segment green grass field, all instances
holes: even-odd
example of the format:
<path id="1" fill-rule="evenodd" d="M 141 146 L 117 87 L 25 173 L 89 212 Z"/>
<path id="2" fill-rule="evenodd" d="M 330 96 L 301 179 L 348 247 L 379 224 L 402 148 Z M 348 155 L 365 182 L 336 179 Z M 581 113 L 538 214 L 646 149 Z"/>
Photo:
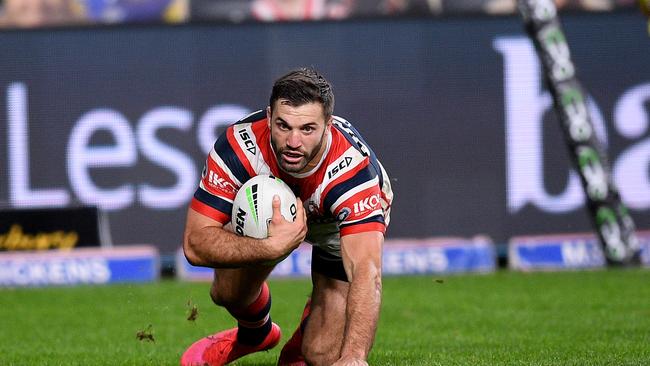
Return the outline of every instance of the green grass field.
<path id="1" fill-rule="evenodd" d="M 505 272 L 483 275 L 400 277 L 385 278 L 383 307 L 376 341 L 369 362 L 373 365 L 650 365 L 650 270 L 611 270 L 587 272 L 538 273 L 530 274 Z M 0 290 L 0 365 L 176 365 L 184 348 L 200 337 L 235 325 L 225 311 L 212 305 L 208 296 L 208 284 L 164 281 L 155 284 Z M 307 280 L 272 280 L 270 284 L 273 295 L 272 317 L 284 330 L 283 340 L 288 339 L 298 322 L 310 285 Z M 279 353 L 279 347 L 271 351 L 246 357 L 236 364 L 242 365 L 274 365 Z M 150 325 L 155 342 L 137 339 L 136 334 Z M 197 306 L 199 316 L 194 322 L 186 320 L 190 310 L 188 300 Z"/>

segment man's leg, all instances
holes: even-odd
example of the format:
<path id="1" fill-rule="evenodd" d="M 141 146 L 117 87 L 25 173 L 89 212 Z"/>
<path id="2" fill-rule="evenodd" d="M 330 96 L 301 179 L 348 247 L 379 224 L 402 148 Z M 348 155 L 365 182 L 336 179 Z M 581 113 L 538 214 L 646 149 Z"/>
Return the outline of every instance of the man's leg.
<path id="1" fill-rule="evenodd" d="M 346 321 L 346 313 L 347 297 L 350 283 L 332 278 L 316 272 L 312 272 L 313 291 L 311 303 L 311 312 L 304 331 L 302 348 L 302 352 L 308 364 L 316 366 L 332 364 L 339 358 L 340 354 Z"/>
<path id="2" fill-rule="evenodd" d="M 223 365 L 247 354 L 271 348 L 280 341 L 280 329 L 270 319 L 271 296 L 265 281 L 273 267 L 252 267 L 233 269 L 220 269 L 216 270 L 210 293 L 212 299 L 216 304 L 225 308 L 238 321 L 238 327 L 209 336 L 196 342 L 186 351 L 181 360 L 182 365 L 206 364 L 213 365 Z"/>
<path id="3" fill-rule="evenodd" d="M 292 336 L 283 347 L 280 354 L 277 365 L 280 366 L 306 366 L 305 360 L 302 354 L 302 347 L 303 335 L 311 310 L 311 297 L 308 299 L 303 311 L 298 327 Z"/>
<path id="4" fill-rule="evenodd" d="M 214 303 L 225 308 L 238 322 L 238 332 L 237 336 L 238 342 L 249 345 L 258 345 L 271 330 L 270 308 L 271 304 L 271 294 L 265 281 L 273 267 L 251 267 L 236 269 L 220 269 L 216 271 L 210 294 Z"/>

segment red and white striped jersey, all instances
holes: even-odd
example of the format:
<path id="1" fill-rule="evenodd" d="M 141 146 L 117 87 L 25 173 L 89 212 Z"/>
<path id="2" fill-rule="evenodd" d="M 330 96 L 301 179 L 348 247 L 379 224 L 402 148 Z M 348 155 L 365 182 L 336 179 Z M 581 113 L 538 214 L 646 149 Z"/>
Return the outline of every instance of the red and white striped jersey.
<path id="1" fill-rule="evenodd" d="M 257 111 L 228 127 L 215 143 L 206 160 L 201 179 L 191 203 L 192 209 L 223 224 L 229 223 L 234 198 L 240 186 L 252 177 L 261 174 L 269 174 L 280 178 L 289 185 L 297 196 L 303 201 L 308 217 L 308 233 L 306 241 L 340 257 L 340 236 L 369 231 L 379 231 L 384 233 L 388 222 L 393 193 L 387 173 L 358 132 L 349 122 L 339 117 L 334 117 L 331 132 L 327 138 L 326 150 L 319 164 L 308 173 L 288 173 L 280 169 L 272 148 L 266 115 L 265 111 Z"/>

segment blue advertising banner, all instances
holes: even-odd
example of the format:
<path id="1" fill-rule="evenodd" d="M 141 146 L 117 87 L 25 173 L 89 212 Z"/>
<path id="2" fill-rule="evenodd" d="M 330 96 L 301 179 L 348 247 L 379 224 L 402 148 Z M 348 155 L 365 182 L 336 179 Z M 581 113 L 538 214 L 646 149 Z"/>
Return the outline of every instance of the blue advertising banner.
<path id="1" fill-rule="evenodd" d="M 451 238 L 438 238 L 414 240 L 395 240 L 387 242 L 384 249 L 383 258 L 383 270 L 385 274 L 396 275 L 421 274 L 442 274 L 472 272 L 488 272 L 496 270 L 496 250 L 490 239 L 478 237 L 473 239 Z"/>
<path id="2" fill-rule="evenodd" d="M 436 238 L 413 240 L 387 240 L 384 245 L 383 254 L 382 271 L 384 275 L 445 274 L 475 272 L 488 272 L 496 270 L 496 254 L 494 246 L 488 238 L 481 237 L 471 239 L 455 238 Z M 284 260 L 277 265 L 271 274 L 272 277 L 307 277 L 311 275 L 311 248 L 309 244 L 304 243 Z M 211 280 L 213 276 L 213 269 L 205 267 L 190 266 L 180 249 L 176 257 L 176 267 L 178 277 L 184 280 Z"/>
<path id="3" fill-rule="evenodd" d="M 597 237 L 591 233 L 573 234 L 538 236 L 524 236 L 512 238 L 509 244 L 508 260 L 510 268 L 523 271 L 538 270 L 551 270 L 601 268 L 605 268 L 605 260 L 602 249 L 598 243 Z M 641 261 L 644 266 L 650 266 L 650 231 L 637 232 L 641 249 Z"/>
<path id="4" fill-rule="evenodd" d="M 150 246 L 131 246 L 122 248 L 110 248 L 96 249 L 84 248 L 69 250 L 40 252 L 0 253 L 0 287 L 12 287 L 95 284 L 151 282 L 158 279 L 160 271 L 160 262 L 157 248 Z"/>

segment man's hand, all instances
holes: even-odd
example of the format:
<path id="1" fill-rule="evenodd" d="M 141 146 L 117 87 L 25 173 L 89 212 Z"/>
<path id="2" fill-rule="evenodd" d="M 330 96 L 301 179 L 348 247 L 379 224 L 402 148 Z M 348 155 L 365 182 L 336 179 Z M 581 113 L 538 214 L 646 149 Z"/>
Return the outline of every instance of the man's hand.
<path id="1" fill-rule="evenodd" d="M 341 250 L 343 263 L 350 285 L 347 298 L 346 315 L 346 324 L 340 356 L 336 364 L 345 365 L 367 365 L 365 361 L 373 344 L 380 310 L 382 286 L 381 275 L 381 257 L 383 241 L 383 233 L 378 231 L 369 231 L 348 235 L 341 237 Z"/>
<path id="2" fill-rule="evenodd" d="M 300 200 L 296 199 L 297 209 L 295 222 L 285 220 L 280 211 L 280 199 L 276 196 L 272 202 L 273 214 L 269 227 L 269 237 L 265 239 L 257 239 L 244 236 L 239 236 L 232 232 L 224 229 L 223 224 L 190 208 L 188 212 L 184 237 L 183 250 L 188 261 L 193 265 L 217 268 L 232 268 L 260 264 L 276 263 L 298 246 L 306 236 L 307 229 L 305 212 Z"/>
<path id="3" fill-rule="evenodd" d="M 264 239 L 266 245 L 276 251 L 279 257 L 286 255 L 299 246 L 304 239 L 307 233 L 307 223 L 306 216 L 303 205 L 300 199 L 296 197 L 296 203 L 297 211 L 295 220 L 292 222 L 286 220 L 282 215 L 280 209 L 280 198 L 276 195 L 273 199 L 272 203 L 273 211 L 273 215 L 268 228 L 268 238 Z"/>
<path id="4" fill-rule="evenodd" d="M 358 358 L 342 358 L 338 360 L 331 366 L 368 366 L 368 364 L 365 360 Z"/>

